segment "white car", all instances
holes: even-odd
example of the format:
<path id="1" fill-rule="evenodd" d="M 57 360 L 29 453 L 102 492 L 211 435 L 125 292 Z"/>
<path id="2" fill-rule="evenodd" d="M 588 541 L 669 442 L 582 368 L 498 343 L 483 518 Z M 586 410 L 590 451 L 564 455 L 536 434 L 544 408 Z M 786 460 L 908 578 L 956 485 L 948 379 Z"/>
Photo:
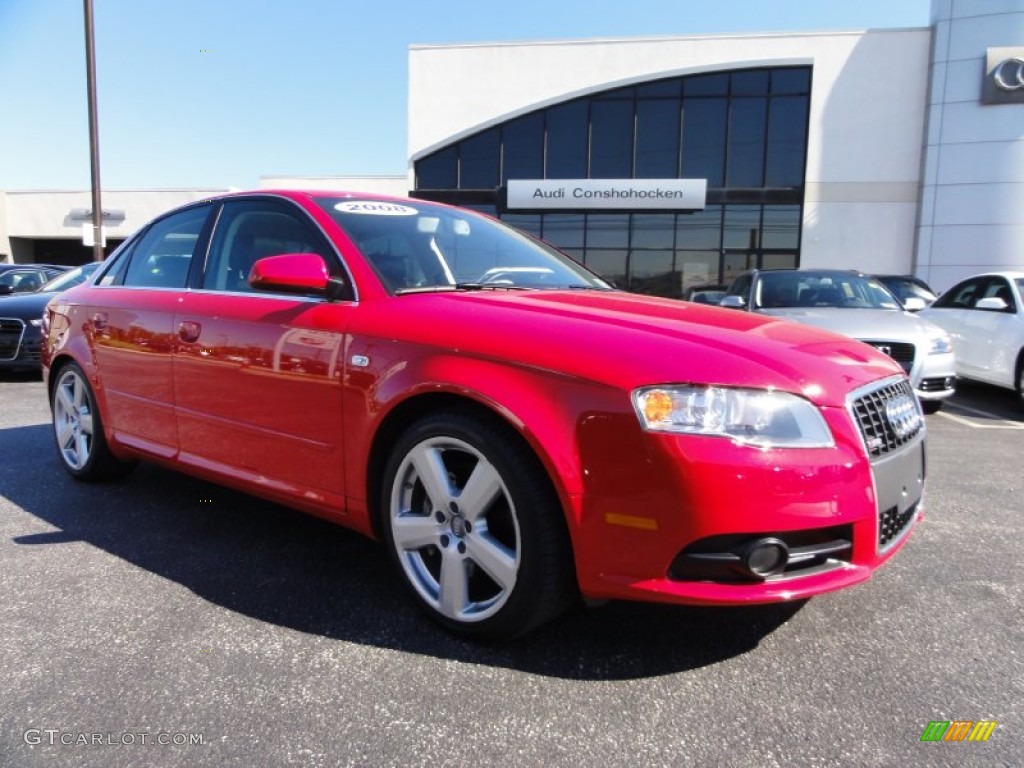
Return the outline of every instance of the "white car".
<path id="1" fill-rule="evenodd" d="M 888 289 L 872 277 L 855 271 L 802 269 L 754 270 L 736 277 L 720 304 L 725 307 L 743 309 L 819 327 L 860 340 L 886 353 L 905 369 L 925 413 L 936 413 L 955 390 L 956 370 L 951 339 L 944 330 L 908 309 L 924 309 L 924 300 L 910 298 L 903 306 Z"/>
<path id="2" fill-rule="evenodd" d="M 962 281 L 941 295 L 934 304 L 918 313 L 947 331 L 952 338 L 955 351 L 957 375 L 963 377 L 1015 390 L 1024 406 L 1024 272 L 1008 272 L 977 275 Z"/>

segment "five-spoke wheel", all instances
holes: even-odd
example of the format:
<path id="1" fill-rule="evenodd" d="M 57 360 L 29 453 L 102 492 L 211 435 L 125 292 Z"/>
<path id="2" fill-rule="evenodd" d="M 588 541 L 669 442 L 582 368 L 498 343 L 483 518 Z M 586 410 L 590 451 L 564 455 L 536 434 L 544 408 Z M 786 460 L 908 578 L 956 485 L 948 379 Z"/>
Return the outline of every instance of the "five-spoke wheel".
<path id="1" fill-rule="evenodd" d="M 53 419 L 56 441 L 62 460 L 70 470 L 81 471 L 87 464 L 92 454 L 94 439 L 94 406 L 88 387 L 77 368 L 69 366 L 62 372 L 54 389 L 53 404 Z"/>
<path id="2" fill-rule="evenodd" d="M 68 363 L 56 373 L 57 379 L 51 390 L 51 401 L 54 435 L 61 463 L 70 474 L 81 480 L 97 480 L 120 476 L 131 468 L 132 464 L 118 460 L 109 450 L 103 432 L 101 419 L 93 392 L 82 369 L 76 363 Z"/>
<path id="3" fill-rule="evenodd" d="M 446 626 L 477 637 L 511 637 L 535 626 L 563 608 L 571 591 L 565 523 L 549 483 L 529 450 L 517 437 L 491 421 L 466 414 L 456 413 L 427 417 L 410 428 L 399 441 L 389 463 L 382 498 L 384 534 L 403 578 L 429 612 Z"/>
<path id="4" fill-rule="evenodd" d="M 456 438 L 433 437 L 416 444 L 405 456 L 392 483 L 391 512 L 391 536 L 406 577 L 425 601 L 446 618 L 456 621 L 479 621 L 495 614 L 506 602 L 514 588 L 520 563 L 520 535 L 514 502 L 495 467 L 476 448 Z"/>

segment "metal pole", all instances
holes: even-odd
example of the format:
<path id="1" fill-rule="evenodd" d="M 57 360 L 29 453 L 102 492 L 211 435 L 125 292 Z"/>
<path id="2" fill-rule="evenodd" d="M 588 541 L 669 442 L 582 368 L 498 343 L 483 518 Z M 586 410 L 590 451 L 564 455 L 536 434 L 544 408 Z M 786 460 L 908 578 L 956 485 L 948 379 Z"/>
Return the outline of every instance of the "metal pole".
<path id="1" fill-rule="evenodd" d="M 95 60 L 93 26 L 92 0 L 84 0 L 86 50 L 87 68 L 88 112 L 89 122 L 91 174 L 92 208 L 93 238 L 93 260 L 98 261 L 104 260 L 104 250 L 102 244 L 102 215 L 100 173 L 95 79 Z"/>

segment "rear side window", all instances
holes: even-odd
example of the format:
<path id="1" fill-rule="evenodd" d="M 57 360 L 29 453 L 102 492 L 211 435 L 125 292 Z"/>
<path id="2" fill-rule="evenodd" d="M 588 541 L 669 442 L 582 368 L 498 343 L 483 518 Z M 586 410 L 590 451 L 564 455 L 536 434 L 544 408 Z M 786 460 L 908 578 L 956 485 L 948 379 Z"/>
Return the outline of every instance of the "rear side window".
<path id="1" fill-rule="evenodd" d="M 202 206 L 175 213 L 154 223 L 140 239 L 130 255 L 130 259 L 122 279 L 115 281 L 125 286 L 136 287 L 179 289 L 186 286 L 191 263 L 211 206 Z"/>

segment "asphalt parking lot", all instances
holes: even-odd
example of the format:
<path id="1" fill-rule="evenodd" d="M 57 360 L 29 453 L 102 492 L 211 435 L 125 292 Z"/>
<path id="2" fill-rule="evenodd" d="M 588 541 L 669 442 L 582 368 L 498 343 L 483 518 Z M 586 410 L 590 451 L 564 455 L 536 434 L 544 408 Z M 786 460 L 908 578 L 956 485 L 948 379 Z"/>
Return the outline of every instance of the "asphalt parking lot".
<path id="1" fill-rule="evenodd" d="M 867 584 L 800 604 L 739 609 L 693 609 L 631 604 L 579 610 L 511 645 L 481 646 L 451 638 L 412 608 L 376 544 L 314 518 L 154 467 L 142 466 L 123 482 L 100 485 L 76 484 L 62 471 L 53 452 L 43 387 L 37 378 L 6 375 L 0 386 L 0 766 L 160 766 L 509 765 L 524 766 L 771 765 L 1020 765 L 1024 749 L 1024 603 L 1019 546 L 1024 537 L 1024 421 L 1009 392 L 968 384 L 943 412 L 930 417 L 927 516 L 901 553 Z M 987 742 L 921 742 L 930 720 L 994 720 L 998 724 Z"/>

